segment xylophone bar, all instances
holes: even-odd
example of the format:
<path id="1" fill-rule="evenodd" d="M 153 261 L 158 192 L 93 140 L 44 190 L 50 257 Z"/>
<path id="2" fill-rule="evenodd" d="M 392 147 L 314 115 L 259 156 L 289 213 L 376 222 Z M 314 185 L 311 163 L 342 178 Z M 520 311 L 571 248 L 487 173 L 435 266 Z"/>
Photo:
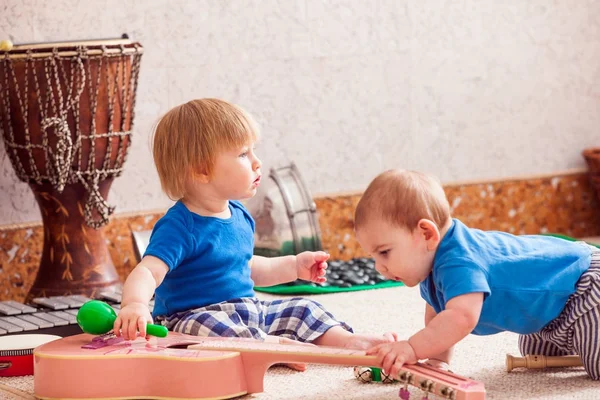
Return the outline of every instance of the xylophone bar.
<path id="1" fill-rule="evenodd" d="M 87 297 L 78 295 L 70 296 L 55 296 L 44 298 L 34 298 L 32 304 L 27 305 L 13 301 L 0 301 L 0 336 L 26 334 L 44 334 L 55 335 L 64 337 L 82 333 L 76 321 L 77 312 L 82 305 L 91 299 Z M 117 312 L 120 308 L 121 294 L 119 290 L 114 292 L 102 292 L 94 299 L 103 300 L 112 306 Z M 150 306 L 151 310 L 153 306 L 152 300 Z"/>

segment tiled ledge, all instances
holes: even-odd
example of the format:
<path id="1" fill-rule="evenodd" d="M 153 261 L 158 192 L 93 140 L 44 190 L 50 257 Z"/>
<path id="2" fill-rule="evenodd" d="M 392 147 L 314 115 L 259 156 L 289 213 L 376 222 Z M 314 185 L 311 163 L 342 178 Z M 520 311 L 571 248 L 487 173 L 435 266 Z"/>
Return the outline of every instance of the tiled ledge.
<path id="1" fill-rule="evenodd" d="M 520 234 L 529 234 L 550 232 L 561 233 L 575 237 L 585 237 L 600 236 L 600 205 L 589 184 L 589 177 L 583 170 L 539 177 L 530 177 L 490 182 L 469 182 L 444 185 L 451 205 L 453 216 L 459 218 L 469 226 L 487 230 L 499 230 Z M 43 227 L 39 224 L 0 227 L 0 300 L 13 299 L 22 302 L 33 281 L 37 270 L 43 243 Z M 353 213 L 361 193 L 348 193 L 315 197 L 318 211 L 324 249 L 330 252 L 333 258 L 348 259 L 355 256 L 365 255 L 359 247 L 353 236 Z M 124 278 L 135 265 L 135 259 L 131 237 L 131 231 L 151 229 L 163 211 L 116 215 L 105 229 L 105 236 L 109 244 L 110 254 L 120 276 Z"/>
<path id="2" fill-rule="evenodd" d="M 582 240 L 592 244 L 599 245 L 600 245 L 600 236 L 596 236 L 594 237 L 584 237 L 580 239 Z"/>
<path id="3" fill-rule="evenodd" d="M 574 237 L 596 236 L 600 234 L 600 203 L 590 187 L 589 176 L 583 171 L 574 171 L 556 175 L 519 178 L 489 182 L 469 182 L 444 185 L 452 210 L 452 215 L 471 227 L 486 230 L 499 230 L 519 234 L 560 233 Z M 349 258 L 364 254 L 353 237 L 353 211 L 360 198 L 360 193 L 318 197 L 316 201 L 319 212 L 324 246 L 331 254 L 333 258 Z"/>

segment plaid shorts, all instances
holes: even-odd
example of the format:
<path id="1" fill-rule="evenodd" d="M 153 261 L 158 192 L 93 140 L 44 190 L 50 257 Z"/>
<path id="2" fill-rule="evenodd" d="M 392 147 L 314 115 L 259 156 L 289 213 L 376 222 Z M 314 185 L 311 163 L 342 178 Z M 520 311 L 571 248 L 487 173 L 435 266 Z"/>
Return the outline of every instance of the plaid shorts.
<path id="1" fill-rule="evenodd" d="M 264 340 L 268 336 L 279 336 L 303 342 L 312 342 L 331 328 L 339 325 L 350 332 L 354 331 L 344 322 L 338 321 L 317 302 L 303 298 L 297 298 L 269 301 L 261 301 L 256 298 L 240 298 L 174 314 L 167 317 L 157 317 L 156 322 L 165 326 L 170 330 L 197 336 L 236 337 L 254 338 Z"/>

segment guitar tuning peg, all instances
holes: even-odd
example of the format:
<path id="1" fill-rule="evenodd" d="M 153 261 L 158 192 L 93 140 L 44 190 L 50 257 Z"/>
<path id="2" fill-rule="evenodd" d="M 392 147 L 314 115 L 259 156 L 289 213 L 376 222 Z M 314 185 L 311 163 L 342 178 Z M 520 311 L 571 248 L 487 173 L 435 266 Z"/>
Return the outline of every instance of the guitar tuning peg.
<path id="1" fill-rule="evenodd" d="M 443 397 L 450 400 L 455 400 L 456 394 L 456 393 L 453 388 L 447 387 L 443 387 L 440 392 Z"/>
<path id="2" fill-rule="evenodd" d="M 399 398 L 403 400 L 409 400 L 410 398 L 410 393 L 408 390 L 408 384 L 405 384 L 405 386 L 399 390 Z"/>
<path id="3" fill-rule="evenodd" d="M 398 379 L 399 381 L 404 383 L 404 387 L 399 390 L 399 395 L 400 399 L 405 400 L 409 400 L 410 396 L 410 392 L 408 390 L 408 385 L 412 383 L 413 377 L 411 373 L 406 371 L 404 371 L 399 374 Z"/>
<path id="4" fill-rule="evenodd" d="M 429 379 L 425 379 L 427 380 L 423 380 L 420 384 L 421 391 L 422 390 L 425 394 L 422 398 L 422 400 L 428 400 L 429 396 L 429 395 L 432 391 L 434 386 L 434 382 Z"/>

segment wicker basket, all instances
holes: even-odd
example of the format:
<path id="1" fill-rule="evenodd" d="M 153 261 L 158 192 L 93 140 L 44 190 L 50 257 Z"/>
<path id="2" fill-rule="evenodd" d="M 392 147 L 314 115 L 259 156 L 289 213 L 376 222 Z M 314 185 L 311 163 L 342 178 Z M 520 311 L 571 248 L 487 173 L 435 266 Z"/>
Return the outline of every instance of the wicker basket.
<path id="1" fill-rule="evenodd" d="M 600 200 L 600 147 L 596 147 L 594 148 L 588 148 L 583 150 L 582 154 L 586 161 L 588 166 L 588 170 L 590 175 L 591 183 L 596 192 L 596 194 Z"/>

